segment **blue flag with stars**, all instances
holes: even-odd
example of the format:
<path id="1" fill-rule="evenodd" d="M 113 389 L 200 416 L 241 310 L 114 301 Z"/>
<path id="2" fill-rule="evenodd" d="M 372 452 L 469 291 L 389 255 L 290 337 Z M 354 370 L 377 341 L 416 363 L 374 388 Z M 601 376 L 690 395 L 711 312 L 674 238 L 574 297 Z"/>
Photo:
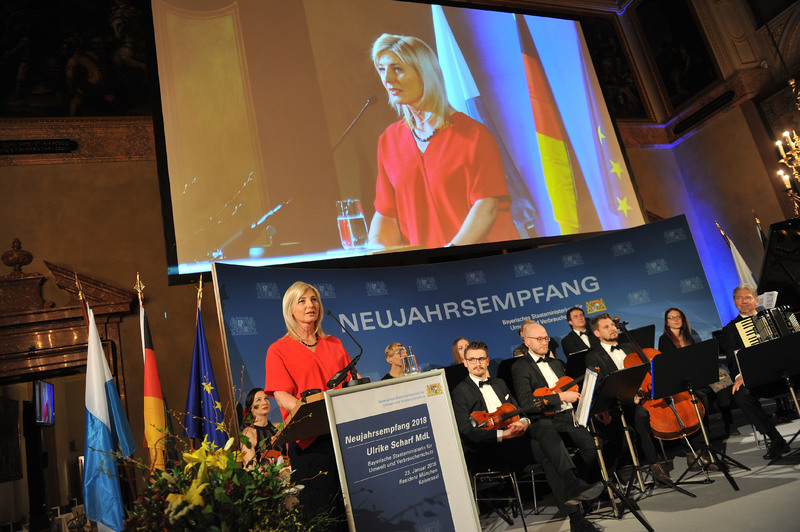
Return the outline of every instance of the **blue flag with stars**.
<path id="1" fill-rule="evenodd" d="M 211 363 L 200 309 L 198 305 L 196 320 L 196 330 L 191 373 L 186 404 L 185 429 L 186 436 L 193 438 L 202 439 L 207 436 L 208 441 L 222 448 L 228 440 L 224 425 L 224 415 L 220 401 Z"/>

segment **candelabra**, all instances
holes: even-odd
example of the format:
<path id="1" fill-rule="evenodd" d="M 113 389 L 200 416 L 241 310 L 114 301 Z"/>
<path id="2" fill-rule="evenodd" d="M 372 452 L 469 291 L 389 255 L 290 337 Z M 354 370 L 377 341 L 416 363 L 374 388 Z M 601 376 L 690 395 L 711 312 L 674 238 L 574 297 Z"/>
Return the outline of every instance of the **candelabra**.
<path id="1" fill-rule="evenodd" d="M 790 175 L 783 170 L 779 170 L 778 174 L 781 178 L 785 186 L 785 192 L 793 203 L 796 217 L 800 216 L 800 194 L 796 185 L 800 182 L 800 139 L 794 130 L 790 134 L 789 130 L 782 133 L 786 144 L 781 140 L 777 140 L 776 145 L 780 152 L 781 157 L 778 161 L 787 167 L 791 171 Z M 800 111 L 800 92 L 796 86 L 794 79 L 790 79 L 789 84 L 792 90 L 796 106 Z"/>

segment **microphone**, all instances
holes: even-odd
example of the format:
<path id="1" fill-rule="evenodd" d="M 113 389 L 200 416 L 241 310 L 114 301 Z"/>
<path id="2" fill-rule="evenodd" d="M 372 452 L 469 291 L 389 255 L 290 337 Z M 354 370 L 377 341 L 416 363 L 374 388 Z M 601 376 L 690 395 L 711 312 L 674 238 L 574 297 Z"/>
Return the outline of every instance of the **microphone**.
<path id="1" fill-rule="evenodd" d="M 330 152 L 334 152 L 339 145 L 347 135 L 353 126 L 354 126 L 368 106 L 372 103 L 374 96 L 371 96 L 366 99 L 365 103 L 361 109 L 352 121 L 347 127 L 332 148 Z"/>
<path id="2" fill-rule="evenodd" d="M 207 254 L 214 260 L 228 258 L 241 258 L 236 255 L 242 254 L 246 255 L 251 243 L 264 233 L 267 237 L 269 245 L 272 245 L 273 239 L 276 233 L 275 227 L 271 225 L 264 225 L 267 220 L 292 202 L 291 198 L 282 202 L 259 218 L 258 220 L 250 225 L 245 227 L 232 236 L 217 249 Z"/>
<path id="3" fill-rule="evenodd" d="M 344 368 L 339 371 L 328 381 L 327 385 L 329 389 L 333 389 L 343 382 L 349 372 L 352 380 L 345 384 L 345 386 L 367 383 L 371 380 L 367 377 L 360 379 L 357 378 L 356 365 L 363 352 L 363 348 L 335 316 L 334 316 L 329 309 L 325 311 L 341 328 L 359 348 L 359 354 L 350 361 Z"/>

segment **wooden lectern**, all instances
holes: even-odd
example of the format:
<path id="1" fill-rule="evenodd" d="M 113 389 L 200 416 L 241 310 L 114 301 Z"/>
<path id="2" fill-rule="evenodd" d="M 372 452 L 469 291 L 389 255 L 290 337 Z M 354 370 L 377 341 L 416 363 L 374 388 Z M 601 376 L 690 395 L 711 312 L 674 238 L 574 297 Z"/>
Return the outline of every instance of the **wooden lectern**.
<path id="1" fill-rule="evenodd" d="M 291 412 L 290 420 L 275 437 L 275 445 L 283 446 L 298 440 L 307 439 L 330 433 L 328 418 L 323 391 L 306 397 L 299 402 Z"/>

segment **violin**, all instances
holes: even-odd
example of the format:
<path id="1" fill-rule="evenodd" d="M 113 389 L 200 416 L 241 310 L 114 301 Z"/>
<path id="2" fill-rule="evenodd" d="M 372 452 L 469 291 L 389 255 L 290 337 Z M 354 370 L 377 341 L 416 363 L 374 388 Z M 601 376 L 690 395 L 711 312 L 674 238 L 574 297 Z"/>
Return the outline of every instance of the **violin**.
<path id="1" fill-rule="evenodd" d="M 657 399 L 648 398 L 652 393 L 652 375 L 648 372 L 643 381 L 641 388 L 644 400 L 640 404 L 650 412 L 650 420 L 651 428 L 655 437 L 662 440 L 672 440 L 687 436 L 699 430 L 704 408 L 702 404 L 698 404 L 699 418 L 692 403 L 691 395 L 687 392 L 682 392 L 663 399 Z M 661 353 L 657 350 L 650 348 L 641 348 L 630 333 L 626 329 L 627 324 L 615 316 L 613 320 L 620 331 L 625 334 L 634 351 L 626 356 L 624 363 L 625 368 L 645 364 L 650 365 L 653 358 Z"/>
<path id="2" fill-rule="evenodd" d="M 520 408 L 516 408 L 512 403 L 503 403 L 498 409 L 491 413 L 483 411 L 475 411 L 470 414 L 471 419 L 470 422 L 474 427 L 489 430 L 502 430 L 507 428 L 513 423 L 520 420 L 519 413 L 525 409 Z"/>
<path id="3" fill-rule="evenodd" d="M 557 381 L 553 387 L 542 387 L 534 390 L 533 395 L 535 397 L 544 397 L 566 391 L 579 391 L 578 384 L 584 379 L 584 374 L 574 379 L 565 375 L 557 380 Z M 557 409 L 557 405 L 553 406 L 549 405 L 545 407 L 544 415 L 551 416 L 555 414 Z"/>

